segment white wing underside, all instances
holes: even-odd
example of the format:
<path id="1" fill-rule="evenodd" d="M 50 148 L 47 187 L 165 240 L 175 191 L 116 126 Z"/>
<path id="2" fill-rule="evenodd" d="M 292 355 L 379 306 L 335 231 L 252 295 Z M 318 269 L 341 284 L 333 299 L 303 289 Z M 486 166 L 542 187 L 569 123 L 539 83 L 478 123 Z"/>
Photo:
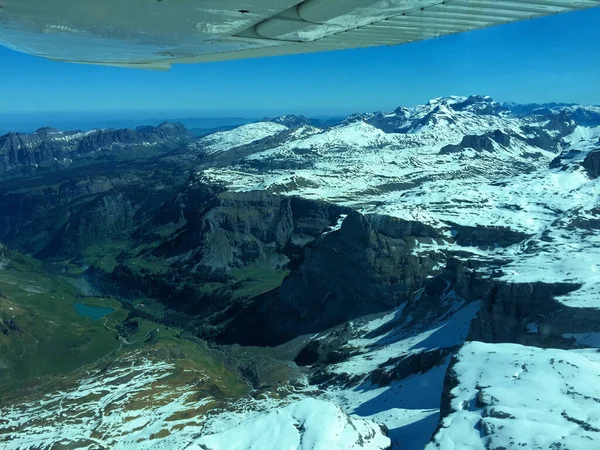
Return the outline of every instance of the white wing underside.
<path id="1" fill-rule="evenodd" d="M 62 61 L 167 70 L 173 63 L 194 63 L 293 54 L 383 45 L 396 45 L 518 21 L 587 8 L 600 6 L 599 0 L 304 0 L 0 0 L 0 45 L 38 56 Z"/>

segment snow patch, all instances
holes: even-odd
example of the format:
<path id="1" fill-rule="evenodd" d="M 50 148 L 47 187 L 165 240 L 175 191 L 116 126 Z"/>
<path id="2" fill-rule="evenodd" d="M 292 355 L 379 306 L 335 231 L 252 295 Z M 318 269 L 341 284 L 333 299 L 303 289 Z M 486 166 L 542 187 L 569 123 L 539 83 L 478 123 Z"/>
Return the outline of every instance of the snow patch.
<path id="1" fill-rule="evenodd" d="M 245 420 L 241 416 L 239 425 L 225 430 L 220 433 L 202 437 L 187 449 L 192 450 L 262 450 L 271 448 L 305 450 L 332 450 L 387 449 L 391 442 L 378 425 L 368 420 L 352 418 L 345 413 L 335 404 L 317 399 L 308 398 L 273 410 L 253 418 Z"/>
<path id="2" fill-rule="evenodd" d="M 327 231 L 322 233 L 322 236 L 325 236 L 333 232 L 340 230 L 343 223 L 347 216 L 347 214 L 341 214 L 338 219 L 336 224 L 333 226 Z"/>

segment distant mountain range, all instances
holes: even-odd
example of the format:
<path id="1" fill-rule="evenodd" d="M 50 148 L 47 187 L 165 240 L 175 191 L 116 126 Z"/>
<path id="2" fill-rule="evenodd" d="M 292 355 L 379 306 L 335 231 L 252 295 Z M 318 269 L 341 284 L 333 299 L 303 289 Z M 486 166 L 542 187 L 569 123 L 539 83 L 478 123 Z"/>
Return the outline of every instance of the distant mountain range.
<path id="1" fill-rule="evenodd" d="M 87 156 L 95 152 L 119 150 L 124 152 L 129 148 L 135 147 L 171 145 L 189 139 L 191 134 L 184 126 L 178 123 L 169 123 L 165 122 L 156 127 L 148 126 L 141 126 L 133 130 L 128 129 L 110 130 L 100 129 L 83 132 L 79 131 L 63 132 L 50 128 L 41 128 L 31 134 L 15 133 L 10 133 L 0 136 L 0 172 L 9 172 L 16 169 L 29 168 L 47 165 L 62 165 L 70 163 L 75 159 Z"/>

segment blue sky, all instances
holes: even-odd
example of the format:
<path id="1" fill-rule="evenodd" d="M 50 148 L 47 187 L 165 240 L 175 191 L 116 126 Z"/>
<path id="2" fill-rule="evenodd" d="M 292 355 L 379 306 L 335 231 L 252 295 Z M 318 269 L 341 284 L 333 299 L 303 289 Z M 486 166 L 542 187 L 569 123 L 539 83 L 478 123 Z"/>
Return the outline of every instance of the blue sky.
<path id="1" fill-rule="evenodd" d="M 600 8 L 481 30 L 407 45 L 194 65 L 176 65 L 168 73 L 52 62 L 0 48 L 0 113 L 35 112 L 61 112 L 140 111 L 203 116 L 255 116 L 295 113 L 314 115 L 339 114 L 370 110 L 390 110 L 399 105 L 411 106 L 438 96 L 452 95 L 487 94 L 500 101 L 535 102 L 553 101 L 600 104 Z"/>

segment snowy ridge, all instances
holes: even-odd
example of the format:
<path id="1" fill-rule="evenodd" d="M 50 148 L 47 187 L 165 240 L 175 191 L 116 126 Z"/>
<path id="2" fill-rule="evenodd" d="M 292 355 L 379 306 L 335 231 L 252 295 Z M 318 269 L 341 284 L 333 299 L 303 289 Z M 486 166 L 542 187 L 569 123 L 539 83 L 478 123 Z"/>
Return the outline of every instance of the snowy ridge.
<path id="1" fill-rule="evenodd" d="M 400 381 L 393 381 L 386 386 L 373 383 L 373 376 L 382 366 L 392 368 L 394 359 L 415 357 L 433 351 L 442 351 L 463 343 L 467 335 L 470 323 L 479 310 L 479 303 L 467 303 L 452 290 L 447 291 L 441 301 L 441 314 L 432 316 L 430 320 L 416 321 L 411 316 L 408 303 L 381 317 L 353 321 L 349 327 L 353 337 L 342 348 L 352 349 L 353 355 L 343 362 L 329 365 L 326 370 L 329 375 L 349 381 L 340 385 L 334 384 L 325 388 L 307 384 L 281 400 L 267 399 L 248 401 L 242 400 L 232 409 L 236 412 L 225 412 L 207 419 L 203 432 L 208 434 L 191 446 L 190 450 L 206 447 L 211 450 L 236 449 L 319 449 L 356 448 L 373 449 L 384 448 L 388 445 L 405 450 L 422 450 L 429 440 L 439 421 L 439 402 L 446 370 L 451 357 L 444 357 L 428 371 L 411 375 Z M 355 437 L 350 433 L 350 438 L 331 441 L 326 437 L 305 439 L 307 433 L 319 428 L 318 423 L 327 424 L 326 431 L 339 429 L 338 420 L 361 424 L 356 430 L 370 430 L 373 422 L 387 426 L 389 439 L 381 439 L 376 432 L 374 441 L 361 440 L 363 446 L 354 447 Z M 304 426 L 290 426 L 303 422 L 304 409 L 309 407 L 319 418 L 316 427 L 311 430 L 312 421 L 306 421 Z M 326 341 L 331 337 L 329 331 L 312 337 L 316 341 Z M 305 434 L 301 441 L 299 430 Z M 418 294 L 413 303 L 418 303 Z"/>
<path id="2" fill-rule="evenodd" d="M 564 152 L 559 157 L 563 162 L 576 163 L 581 163 L 590 152 L 600 148 L 600 126 L 594 127 L 586 127 L 578 126 L 571 135 L 564 138 L 566 145 Z"/>
<path id="3" fill-rule="evenodd" d="M 387 425 L 393 449 L 422 450 L 435 430 L 439 420 L 439 403 L 446 370 L 450 361 L 450 348 L 462 344 L 466 338 L 471 321 L 479 310 L 479 302 L 467 303 L 452 290 L 448 290 L 442 297 L 439 312 L 423 320 L 415 320 L 410 313 L 410 304 L 404 304 L 388 314 L 379 318 L 355 321 L 351 324 L 354 337 L 345 346 L 355 352 L 348 360 L 328 366 L 327 372 L 354 381 L 340 387 L 333 386 L 325 390 L 323 397 L 340 404 L 347 413 Z M 380 385 L 375 382 L 375 374 L 383 370 L 393 370 L 394 362 L 402 358 L 418 358 L 427 353 L 440 351 L 441 358 L 428 370 L 412 374 L 403 379 Z M 420 293 L 411 303 L 418 304 Z M 328 339 L 325 335 L 314 339 Z"/>
<path id="4" fill-rule="evenodd" d="M 210 410 L 211 396 L 198 397 L 194 388 L 205 375 L 201 372 L 189 373 L 189 384 L 171 385 L 168 381 L 175 368 L 169 363 L 151 361 L 140 354 L 134 354 L 117 362 L 106 372 L 88 372 L 73 388 L 54 392 L 35 402 L 28 402 L 0 409 L 0 436 L 10 439 L 6 450 L 18 450 L 62 444 L 90 450 L 102 447 L 121 450 L 204 449 L 327 449 L 387 449 L 390 445 L 409 450 L 421 450 L 433 432 L 439 419 L 439 399 L 449 356 L 429 371 L 383 387 L 371 383 L 372 373 L 392 358 L 407 357 L 460 344 L 465 340 L 471 320 L 480 308 L 476 303 L 468 304 L 449 290 L 442 300 L 443 314 L 429 322 L 417 322 L 405 310 L 406 304 L 382 317 L 356 321 L 350 325 L 353 337 L 346 346 L 355 350 L 353 357 L 327 368 L 333 376 L 348 376 L 356 380 L 346 387 L 332 386 L 324 390 L 313 385 L 279 386 L 277 396 L 247 397 L 215 410 Z M 388 438 L 379 424 L 385 424 L 390 430 Z M 328 339 L 327 332 L 313 339 Z"/>
<path id="5" fill-rule="evenodd" d="M 203 176 L 226 183 L 233 190 L 263 189 L 286 195 L 298 195 L 352 206 L 364 212 L 381 213 L 430 224 L 448 233 L 446 242 L 419 243 L 414 253 L 461 251 L 464 258 L 503 262 L 494 276 L 513 283 L 558 282 L 581 284 L 581 288 L 556 299 L 571 307 L 600 308 L 600 235 L 595 224 L 600 218 L 600 179 L 591 177 L 580 164 L 591 151 L 600 148 L 600 117 L 598 108 L 576 106 L 524 107 L 518 113 L 515 105 L 501 105 L 487 97 L 453 97 L 436 99 L 415 108 L 401 108 L 389 113 L 355 114 L 335 127 L 307 136 L 294 137 L 269 149 L 262 149 L 229 167 L 204 169 Z M 432 444 L 427 444 L 438 423 L 444 381 L 451 356 L 429 369 L 383 386 L 375 381 L 398 358 L 417 358 L 463 344 L 479 304 L 466 304 L 447 291 L 448 313 L 414 323 L 405 306 L 381 318 L 351 324 L 355 337 L 344 346 L 354 352 L 350 358 L 326 367 L 340 381 L 324 390 L 322 397 L 341 405 L 345 412 L 386 424 L 394 449 L 520 449 L 595 449 L 600 428 L 599 399 L 594 387 L 600 370 L 600 358 L 595 350 L 547 350 L 510 344 L 467 343 L 462 349 L 454 366 L 458 385 L 452 392 L 452 411 Z M 519 243 L 502 248 L 491 241 L 486 248 L 460 246 L 453 241 L 454 226 L 506 226 L 529 236 Z M 562 335 L 581 347 L 599 347 L 598 332 Z M 536 323 L 529 323 L 527 333 L 540 333 Z M 314 340 L 328 340 L 329 335 L 314 336 Z"/>
<path id="6" fill-rule="evenodd" d="M 22 403 L 0 409 L 0 435 L 5 442 L 3 449 L 12 450 L 47 448 L 57 445 L 65 445 L 80 449 L 110 448 L 115 450 L 212 449 L 257 449 L 272 448 L 273 442 L 277 442 L 277 448 L 326 449 L 388 449 L 391 442 L 380 426 L 369 420 L 349 416 L 333 403 L 313 398 L 313 389 L 307 387 L 306 393 L 289 395 L 287 387 L 282 387 L 281 400 L 264 397 L 260 400 L 242 399 L 223 409 L 212 411 L 210 405 L 215 400 L 209 396 L 199 398 L 195 387 L 207 377 L 200 371 L 189 371 L 190 384 L 172 385 L 167 381 L 176 369 L 173 364 L 150 360 L 137 353 L 120 360 L 105 372 L 99 371 L 89 372 L 72 388 L 48 394 L 40 400 Z"/>
<path id="7" fill-rule="evenodd" d="M 248 144 L 274 135 L 288 129 L 286 126 L 271 122 L 259 122 L 241 126 L 232 130 L 214 133 L 201 139 L 192 145 L 197 148 L 202 148 L 204 152 L 211 154 L 225 151 L 235 147 Z"/>

